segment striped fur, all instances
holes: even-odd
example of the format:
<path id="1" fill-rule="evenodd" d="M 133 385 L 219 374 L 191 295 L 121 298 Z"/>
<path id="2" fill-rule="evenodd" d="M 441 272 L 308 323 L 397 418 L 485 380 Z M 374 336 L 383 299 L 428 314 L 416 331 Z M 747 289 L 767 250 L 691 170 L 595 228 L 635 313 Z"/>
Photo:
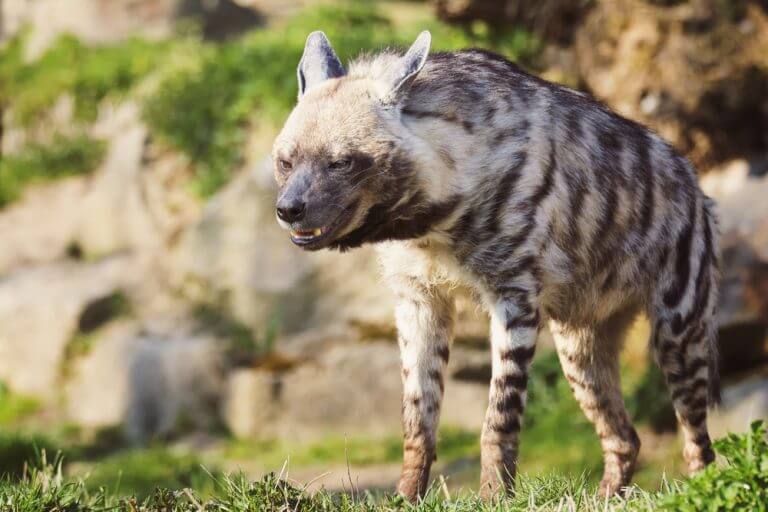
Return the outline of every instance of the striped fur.
<path id="1" fill-rule="evenodd" d="M 435 455 L 435 436 L 453 327 L 452 285 L 460 281 L 473 287 L 491 315 L 492 379 L 482 439 L 482 492 L 488 496 L 513 484 L 529 369 L 541 326 L 550 324 L 563 370 L 586 416 L 594 423 L 604 451 L 605 466 L 601 489 L 608 496 L 629 483 L 640 445 L 625 409 L 619 387 L 618 358 L 623 331 L 637 312 L 642 311 L 653 321 L 652 350 L 666 377 L 685 441 L 684 456 L 693 472 L 713 459 L 705 416 L 717 386 L 714 313 L 718 287 L 717 224 L 712 203 L 699 189 L 694 168 L 651 130 L 618 115 L 585 94 L 533 77 L 497 55 L 479 50 L 432 54 L 416 63 L 414 47 L 407 53 L 387 52 L 359 59 L 340 77 L 330 76 L 307 88 L 276 141 L 274 152 L 281 197 L 298 189 L 307 206 L 307 217 L 283 227 L 305 231 L 323 226 L 323 236 L 303 247 L 347 249 L 376 242 L 385 276 L 400 299 L 396 314 L 403 365 L 404 467 L 398 490 L 412 499 L 424 492 Z M 392 75 L 406 78 L 393 87 Z"/>

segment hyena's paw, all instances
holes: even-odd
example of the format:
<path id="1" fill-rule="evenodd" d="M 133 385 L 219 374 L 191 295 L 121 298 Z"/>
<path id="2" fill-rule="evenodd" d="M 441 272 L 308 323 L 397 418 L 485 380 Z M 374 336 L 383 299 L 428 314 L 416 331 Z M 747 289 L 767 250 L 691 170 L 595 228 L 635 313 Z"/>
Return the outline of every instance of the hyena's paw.
<path id="1" fill-rule="evenodd" d="M 513 470 L 508 469 L 502 474 L 496 466 L 492 468 L 483 468 L 481 471 L 481 477 L 479 493 L 481 499 L 488 501 L 504 495 L 510 495 L 514 493 L 514 483 L 515 479 Z"/>
<path id="2" fill-rule="evenodd" d="M 404 469 L 396 487 L 397 493 L 404 497 L 409 501 L 413 503 L 417 502 L 419 497 L 423 497 L 427 490 L 429 475 L 429 468 L 412 468 Z"/>
<path id="3" fill-rule="evenodd" d="M 688 468 L 689 474 L 694 474 L 700 471 L 715 460 L 715 455 L 709 443 L 707 443 L 703 446 L 692 444 L 684 448 L 684 455 Z"/>
<path id="4" fill-rule="evenodd" d="M 615 495 L 622 495 L 629 482 L 629 479 L 625 479 L 613 476 L 610 477 L 604 476 L 599 485 L 598 492 L 599 496 L 605 498 L 609 498 Z"/>

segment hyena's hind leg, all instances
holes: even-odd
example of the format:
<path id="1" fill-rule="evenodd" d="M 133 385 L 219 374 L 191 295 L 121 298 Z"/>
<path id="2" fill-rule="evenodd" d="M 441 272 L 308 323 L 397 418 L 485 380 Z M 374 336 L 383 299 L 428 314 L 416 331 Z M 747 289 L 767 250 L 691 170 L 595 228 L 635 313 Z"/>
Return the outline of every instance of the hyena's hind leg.
<path id="1" fill-rule="evenodd" d="M 627 413 L 621 391 L 618 356 L 626 329 L 634 317 L 635 309 L 618 314 L 598 327 L 568 326 L 552 321 L 550 327 L 564 374 L 584 414 L 594 425 L 600 439 L 604 461 L 604 471 L 599 490 L 602 496 L 613 495 L 629 484 L 633 474 L 640 447 L 640 441 Z"/>
<path id="2" fill-rule="evenodd" d="M 718 284 L 716 226 L 708 207 L 701 209 L 681 235 L 662 275 L 650 313 L 653 328 L 651 344 L 655 359 L 661 368 L 670 391 L 675 411 L 684 439 L 684 455 L 690 472 L 695 472 L 714 460 L 706 422 L 708 405 L 717 401 L 719 384 L 717 358 L 715 313 Z"/>

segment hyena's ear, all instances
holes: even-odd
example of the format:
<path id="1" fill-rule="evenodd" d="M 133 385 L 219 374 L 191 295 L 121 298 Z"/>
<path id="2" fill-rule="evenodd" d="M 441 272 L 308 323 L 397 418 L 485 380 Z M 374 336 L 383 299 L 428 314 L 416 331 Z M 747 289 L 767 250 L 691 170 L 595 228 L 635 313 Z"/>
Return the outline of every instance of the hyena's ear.
<path id="1" fill-rule="evenodd" d="M 337 78 L 347 74 L 342 64 L 332 48 L 328 39 L 322 31 L 314 31 L 307 38 L 304 51 L 297 70 L 299 91 L 298 95 L 300 99 L 307 90 L 330 78 Z"/>
<path id="2" fill-rule="evenodd" d="M 407 90 L 412 81 L 423 67 L 428 57 L 431 41 L 431 35 L 429 31 L 422 31 L 415 41 L 404 55 L 387 72 L 383 78 L 383 82 L 384 90 L 381 98 L 386 102 L 396 102 L 399 94 Z"/>

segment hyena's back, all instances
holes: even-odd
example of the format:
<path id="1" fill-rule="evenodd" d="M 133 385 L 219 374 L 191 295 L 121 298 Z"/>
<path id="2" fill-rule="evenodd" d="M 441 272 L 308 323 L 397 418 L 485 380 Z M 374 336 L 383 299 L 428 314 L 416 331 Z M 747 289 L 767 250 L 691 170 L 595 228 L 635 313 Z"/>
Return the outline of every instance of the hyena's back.
<path id="1" fill-rule="evenodd" d="M 703 310 L 714 306 L 715 281 L 716 227 L 710 201 L 700 192 L 694 168 L 661 138 L 643 126 L 619 116 L 589 96 L 533 77 L 496 55 L 479 50 L 432 54 L 415 82 L 403 111 L 405 124 L 416 127 L 423 122 L 455 133 L 450 146 L 438 148 L 447 172 L 457 174 L 464 198 L 452 217 L 443 223 L 460 263 L 488 280 L 491 287 L 502 288 L 505 281 L 529 267 L 540 281 L 542 306 L 550 318 L 564 322 L 593 323 L 602 320 L 631 301 L 652 308 L 689 312 L 692 300 Z"/>
<path id="2" fill-rule="evenodd" d="M 470 271 L 494 297 L 514 297 L 522 316 L 508 321 L 522 327 L 549 320 L 564 371 L 587 417 L 594 422 L 603 444 L 606 468 L 601 490 L 611 494 L 630 480 L 640 443 L 626 413 L 620 391 L 617 355 L 624 331 L 638 310 L 645 310 L 653 325 L 652 349 L 668 381 L 685 438 L 684 453 L 692 471 L 713 460 L 706 428 L 706 407 L 717 386 L 714 311 L 717 295 L 717 227 L 711 202 L 699 189 L 694 168 L 651 130 L 618 115 L 585 94 L 532 77 L 505 60 L 480 50 L 432 55 L 415 82 L 403 110 L 403 123 L 438 147 L 445 173 L 455 173 L 462 199 L 454 214 L 439 224 L 459 264 Z M 493 412 L 493 394 L 510 393 L 492 383 L 492 399 L 486 426 L 518 424 L 523 409 Z M 527 372 L 524 360 L 516 371 Z M 495 467 L 510 465 L 497 460 Z"/>

